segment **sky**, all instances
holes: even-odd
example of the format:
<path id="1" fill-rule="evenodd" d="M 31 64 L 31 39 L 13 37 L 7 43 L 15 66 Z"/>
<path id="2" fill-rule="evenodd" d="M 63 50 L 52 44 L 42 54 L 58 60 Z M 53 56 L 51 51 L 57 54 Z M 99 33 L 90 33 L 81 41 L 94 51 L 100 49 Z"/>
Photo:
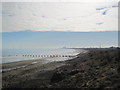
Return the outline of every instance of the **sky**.
<path id="1" fill-rule="evenodd" d="M 117 31 L 118 29 L 118 3 L 116 2 L 3 2 L 2 5 L 2 29 L 3 27 L 2 32 L 12 32 L 29 30 L 36 31 L 70 31 L 75 32 L 75 31 L 79 32 L 98 31 Z"/>
<path id="2" fill-rule="evenodd" d="M 13 49 L 18 48 L 16 49 L 23 48 L 58 48 L 67 47 L 72 48 L 92 47 L 105 47 L 118 46 L 118 32 L 116 31 L 97 32 L 69 32 L 49 31 L 45 32 L 35 31 L 23 31 L 19 32 L 7 32 L 3 33 L 3 48 L 9 48 Z"/>
<path id="3" fill-rule="evenodd" d="M 70 2 L 59 0 L 51 2 L 19 2 L 20 0 L 16 1 L 17 0 L 11 0 L 11 3 L 6 0 L 2 1 L 2 6 L 0 3 L 0 8 L 2 8 L 0 11 L 0 16 L 3 18 L 0 18 L 0 27 L 2 27 L 2 31 L 0 31 L 0 36 L 2 36 L 2 43 L 0 46 L 3 48 L 52 48 L 71 47 L 103 47 L 118 46 L 118 4 L 117 0 L 110 2 L 109 1 L 105 2 L 106 0 L 103 1 L 97 0 L 101 2 L 98 2 L 94 0 L 92 1 L 94 2 L 88 2 L 88 0 L 80 0 L 80 2 L 75 2 L 72 0 Z M 25 0 L 21 0 L 22 1 L 27 1 Z"/>

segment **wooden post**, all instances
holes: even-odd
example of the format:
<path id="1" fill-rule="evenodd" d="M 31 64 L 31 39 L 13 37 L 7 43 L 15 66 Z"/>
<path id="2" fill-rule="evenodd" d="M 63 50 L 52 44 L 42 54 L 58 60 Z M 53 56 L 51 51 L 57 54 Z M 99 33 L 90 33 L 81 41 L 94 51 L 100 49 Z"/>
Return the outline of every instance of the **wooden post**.
<path id="1" fill-rule="evenodd" d="M 46 55 L 43 56 L 46 57 Z"/>

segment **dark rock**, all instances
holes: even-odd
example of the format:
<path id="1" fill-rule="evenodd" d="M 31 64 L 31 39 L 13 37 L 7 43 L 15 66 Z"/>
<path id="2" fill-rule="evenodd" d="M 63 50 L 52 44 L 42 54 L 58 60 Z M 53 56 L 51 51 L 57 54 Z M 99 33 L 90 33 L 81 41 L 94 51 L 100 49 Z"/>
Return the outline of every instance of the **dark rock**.
<path id="1" fill-rule="evenodd" d="M 80 72 L 84 72 L 84 70 L 74 69 L 76 70 L 73 70 L 68 74 L 73 75 L 74 75 Z"/>
<path id="2" fill-rule="evenodd" d="M 64 79 L 64 73 L 59 71 L 58 71 L 54 73 L 51 79 L 52 84 L 53 83 L 58 82 Z"/>
<path id="3" fill-rule="evenodd" d="M 120 73 L 120 65 L 117 69 L 117 72 Z"/>

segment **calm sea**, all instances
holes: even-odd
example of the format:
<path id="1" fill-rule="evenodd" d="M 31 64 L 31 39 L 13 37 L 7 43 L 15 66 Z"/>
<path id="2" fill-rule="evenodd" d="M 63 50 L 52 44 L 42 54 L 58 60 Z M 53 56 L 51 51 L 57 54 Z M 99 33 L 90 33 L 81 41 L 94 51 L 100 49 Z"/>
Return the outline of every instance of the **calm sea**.
<path id="1" fill-rule="evenodd" d="M 44 57 L 39 56 L 41 57 L 37 57 L 40 55 L 72 55 L 72 56 L 76 55 L 81 51 L 77 51 L 74 49 L 65 49 L 59 48 L 61 49 L 3 49 L 2 52 L 2 56 L 0 56 L 0 59 L 2 59 L 2 63 L 14 62 L 18 61 L 29 60 L 42 58 L 46 58 L 46 60 L 53 61 L 60 61 L 67 60 L 70 58 L 68 57 L 60 57 L 48 58 L 50 57 L 47 58 L 43 56 Z M 34 58 L 33 56 L 34 54 Z"/>

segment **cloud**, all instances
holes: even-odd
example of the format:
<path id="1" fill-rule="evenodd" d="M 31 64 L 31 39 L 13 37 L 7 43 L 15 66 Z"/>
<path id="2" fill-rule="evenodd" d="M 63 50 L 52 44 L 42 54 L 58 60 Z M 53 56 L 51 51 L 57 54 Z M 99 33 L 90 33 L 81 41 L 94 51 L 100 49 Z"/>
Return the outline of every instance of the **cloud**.
<path id="1" fill-rule="evenodd" d="M 106 10 L 101 14 L 106 15 L 108 10 Z"/>
<path id="2" fill-rule="evenodd" d="M 111 6 L 114 8 L 118 8 L 120 6 L 116 5 Z"/>
<path id="3" fill-rule="evenodd" d="M 5 16 L 14 16 L 15 14 L 7 12 L 4 12 L 3 10 L 2 15 Z"/>
<path id="4" fill-rule="evenodd" d="M 118 15 L 117 8 L 118 10 L 117 3 L 107 2 L 99 3 L 95 2 L 91 3 L 77 3 L 64 3 L 52 2 L 54 3 L 49 2 L 43 3 L 44 2 L 34 3 L 36 2 L 32 3 L 28 2 L 29 3 L 24 2 L 18 3 L 12 2 L 14 3 L 3 3 L 3 26 L 3 32 L 23 31 L 25 30 L 40 31 L 77 31 L 81 32 L 90 31 L 107 31 L 118 30 Z M 97 22 L 104 22 L 104 24 L 98 26 Z"/>
<path id="5" fill-rule="evenodd" d="M 113 8 L 118 8 L 120 6 L 116 5 L 112 5 L 107 7 L 96 8 L 96 10 L 103 11 L 102 14 L 105 15 L 106 15 L 109 10 Z"/>
<path id="6" fill-rule="evenodd" d="M 102 22 L 98 23 L 95 24 L 99 25 L 102 25 L 104 23 Z"/>
<path id="7" fill-rule="evenodd" d="M 108 7 L 105 7 L 101 8 L 96 8 L 96 10 L 102 10 L 107 8 Z"/>

